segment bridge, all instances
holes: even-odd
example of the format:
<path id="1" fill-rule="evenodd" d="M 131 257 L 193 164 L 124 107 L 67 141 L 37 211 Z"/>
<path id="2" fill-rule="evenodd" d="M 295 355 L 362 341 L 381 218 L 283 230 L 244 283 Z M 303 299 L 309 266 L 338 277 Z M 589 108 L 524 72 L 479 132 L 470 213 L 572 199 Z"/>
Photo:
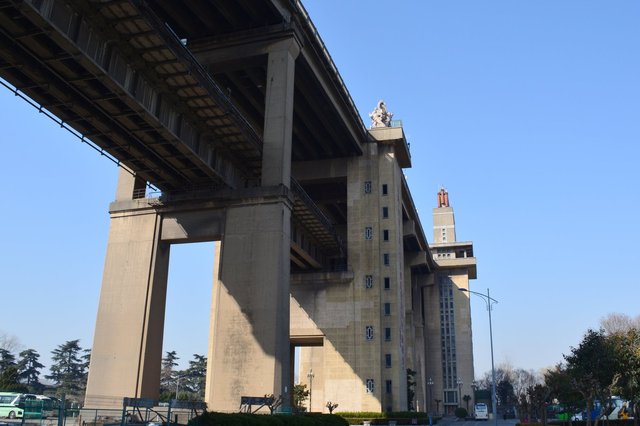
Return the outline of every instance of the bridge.
<path id="1" fill-rule="evenodd" d="M 296 0 L 188 0 L 4 0 L 0 2 L 0 75 L 14 90 L 24 93 L 99 149 L 116 159 L 121 169 L 114 202 L 110 205 L 111 227 L 87 393 L 87 405 L 110 405 L 124 397 L 154 397 L 158 392 L 169 249 L 171 244 L 215 240 L 222 243 L 216 254 L 218 287 L 214 292 L 207 398 L 215 409 L 237 408 L 240 394 L 276 394 L 288 400 L 292 381 L 290 371 L 290 281 L 350 282 L 363 273 L 347 254 L 358 247 L 346 243 L 363 229 L 349 205 L 367 179 L 359 162 L 372 144 L 391 151 L 398 171 L 412 163 L 401 127 L 368 132 L 330 56 L 302 4 Z M 416 274 L 429 274 L 435 267 L 405 179 L 395 171 L 391 176 L 398 198 L 397 215 L 400 249 L 412 254 L 399 263 L 407 263 Z M 150 185 L 161 191 L 161 197 L 151 197 L 145 189 Z"/>

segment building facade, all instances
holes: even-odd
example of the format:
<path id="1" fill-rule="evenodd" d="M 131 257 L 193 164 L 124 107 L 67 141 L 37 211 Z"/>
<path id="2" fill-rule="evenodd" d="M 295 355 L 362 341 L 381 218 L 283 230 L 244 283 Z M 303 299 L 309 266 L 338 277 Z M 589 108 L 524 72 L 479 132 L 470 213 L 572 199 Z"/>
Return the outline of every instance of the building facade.
<path id="1" fill-rule="evenodd" d="M 465 395 L 472 395 L 471 386 L 474 379 L 469 298 L 457 288 L 469 288 L 469 280 L 476 278 L 476 266 L 471 242 L 456 242 L 453 210 L 449 205 L 447 191 L 438 192 L 438 206 L 433 213 L 433 244 L 428 244 L 402 170 L 412 165 L 402 127 L 385 127 L 370 128 L 370 139 L 363 156 L 349 159 L 341 166 L 334 165 L 326 170 L 339 170 L 348 183 L 347 232 L 348 261 L 345 272 L 330 274 L 293 273 L 291 291 L 291 344 L 300 348 L 299 380 L 311 391 L 310 411 L 326 411 L 326 402 L 339 403 L 339 411 L 404 411 L 410 408 L 425 412 L 452 413 L 457 406 L 465 406 Z M 409 391 L 408 380 L 416 384 Z"/>
<path id="2" fill-rule="evenodd" d="M 438 193 L 438 205 L 433 210 L 433 242 L 430 246 L 432 255 L 438 267 L 435 275 L 434 284 L 428 291 L 427 303 L 429 315 L 426 320 L 431 324 L 430 346 L 426 349 L 431 362 L 433 386 L 441 401 L 444 413 L 451 414 L 459 405 L 469 409 L 468 405 L 473 397 L 472 385 L 474 376 L 469 294 L 458 289 L 469 289 L 470 280 L 477 278 L 476 261 L 473 252 L 473 245 L 470 241 L 458 242 L 456 236 L 454 213 L 449 203 L 448 193 L 442 188 Z"/>

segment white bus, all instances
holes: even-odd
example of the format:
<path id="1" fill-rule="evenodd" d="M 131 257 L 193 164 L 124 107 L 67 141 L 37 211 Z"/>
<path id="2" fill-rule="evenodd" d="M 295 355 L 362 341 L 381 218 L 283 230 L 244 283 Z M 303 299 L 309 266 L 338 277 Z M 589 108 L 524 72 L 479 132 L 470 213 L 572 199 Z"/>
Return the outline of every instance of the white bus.
<path id="1" fill-rule="evenodd" d="M 5 392 L 0 392 L 0 417 L 4 417 L 12 419 L 17 418 L 22 418 L 24 410 L 20 407 L 24 400 L 23 394 L 19 393 Z"/>
<path id="2" fill-rule="evenodd" d="M 487 405 L 484 403 L 476 403 L 474 407 L 474 416 L 476 420 L 488 420 L 489 418 Z"/>

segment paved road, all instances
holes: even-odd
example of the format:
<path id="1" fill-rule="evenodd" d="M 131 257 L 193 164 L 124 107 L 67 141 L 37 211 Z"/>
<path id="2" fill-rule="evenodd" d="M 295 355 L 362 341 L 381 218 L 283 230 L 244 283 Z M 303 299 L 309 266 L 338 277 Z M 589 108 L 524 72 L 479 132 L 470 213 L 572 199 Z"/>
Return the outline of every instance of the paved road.
<path id="1" fill-rule="evenodd" d="M 494 420 L 483 421 L 469 420 L 460 420 L 453 418 L 445 418 L 436 425 L 438 426 L 495 426 Z M 514 426 L 520 421 L 517 419 L 512 419 L 504 420 L 500 417 L 498 420 L 498 426 Z"/>

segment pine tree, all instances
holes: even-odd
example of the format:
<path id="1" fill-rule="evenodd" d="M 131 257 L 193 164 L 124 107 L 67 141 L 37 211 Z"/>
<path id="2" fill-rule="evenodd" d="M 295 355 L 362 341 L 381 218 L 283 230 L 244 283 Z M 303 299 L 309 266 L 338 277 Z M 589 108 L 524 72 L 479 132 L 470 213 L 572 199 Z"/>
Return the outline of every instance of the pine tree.
<path id="1" fill-rule="evenodd" d="M 91 354 L 91 349 L 85 349 L 83 350 L 82 361 L 82 366 L 84 370 L 82 384 L 81 384 L 83 392 L 86 391 L 86 386 L 88 379 L 89 370 Z"/>
<path id="2" fill-rule="evenodd" d="M 2 372 L 8 369 L 9 367 L 16 366 L 15 356 L 8 350 L 3 348 L 4 349 L 0 349 L 0 372 Z"/>
<path id="3" fill-rule="evenodd" d="M 3 391 L 12 392 L 27 392 L 28 388 L 24 385 L 20 384 L 18 380 L 18 370 L 16 365 L 12 365 L 7 367 L 7 368 L 0 372 L 0 387 Z"/>
<path id="4" fill-rule="evenodd" d="M 189 383 L 190 391 L 197 395 L 198 398 L 204 398 L 204 393 L 207 365 L 207 358 L 203 355 L 193 354 L 194 359 L 189 362 L 189 367 L 186 372 L 186 374 L 189 378 Z"/>
<path id="5" fill-rule="evenodd" d="M 21 382 L 25 383 L 29 386 L 33 386 L 39 384 L 39 380 L 40 370 L 45 366 L 38 361 L 40 355 L 33 349 L 28 349 L 19 353 L 20 359 L 17 364 L 19 373 L 19 378 Z"/>
<path id="6" fill-rule="evenodd" d="M 166 356 L 162 359 L 161 376 L 161 392 L 168 392 L 175 388 L 176 380 L 174 368 L 178 365 L 177 360 L 179 360 L 176 351 L 169 351 L 171 352 L 166 352 Z"/>
<path id="7" fill-rule="evenodd" d="M 51 374 L 44 376 L 48 379 L 54 381 L 57 386 L 56 395 L 66 394 L 80 397 L 85 387 L 86 373 L 86 360 L 83 360 L 81 354 L 83 351 L 79 344 L 79 340 L 72 340 L 58 346 L 58 348 L 52 351 L 52 365 L 50 369 Z"/>

